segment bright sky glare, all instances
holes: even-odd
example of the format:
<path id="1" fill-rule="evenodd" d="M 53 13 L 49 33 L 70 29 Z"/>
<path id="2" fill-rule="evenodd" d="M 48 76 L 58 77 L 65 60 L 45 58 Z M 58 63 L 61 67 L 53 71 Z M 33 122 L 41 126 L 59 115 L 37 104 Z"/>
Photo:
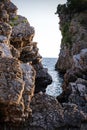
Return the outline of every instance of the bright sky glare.
<path id="1" fill-rule="evenodd" d="M 60 4 L 64 3 L 67 1 L 65 0 L 12 0 L 12 1 L 18 8 L 18 14 L 19 14 L 26 17 L 28 20 L 31 26 L 33 26 L 35 29 L 35 36 L 33 41 L 39 42 L 38 43 L 39 53 L 44 57 L 58 57 L 59 49 L 60 51 L 61 36 L 61 32 L 59 30 L 59 26 L 58 24 L 59 20 L 57 15 L 55 15 L 56 9 L 59 3 Z"/>

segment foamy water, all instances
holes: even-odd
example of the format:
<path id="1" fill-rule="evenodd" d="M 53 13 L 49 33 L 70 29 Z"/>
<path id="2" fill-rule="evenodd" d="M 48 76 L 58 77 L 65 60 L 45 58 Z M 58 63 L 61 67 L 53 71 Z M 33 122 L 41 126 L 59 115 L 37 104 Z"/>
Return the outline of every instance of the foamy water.
<path id="1" fill-rule="evenodd" d="M 52 77 L 53 81 L 51 85 L 48 85 L 47 90 L 46 88 L 46 92 L 47 94 L 55 97 L 59 95 L 62 91 L 61 85 L 63 81 L 62 75 L 61 77 L 58 72 L 58 71 L 55 70 L 55 65 L 57 61 L 57 58 L 43 58 L 43 61 L 42 61 L 44 68 L 48 68 L 49 75 L 50 74 Z"/>

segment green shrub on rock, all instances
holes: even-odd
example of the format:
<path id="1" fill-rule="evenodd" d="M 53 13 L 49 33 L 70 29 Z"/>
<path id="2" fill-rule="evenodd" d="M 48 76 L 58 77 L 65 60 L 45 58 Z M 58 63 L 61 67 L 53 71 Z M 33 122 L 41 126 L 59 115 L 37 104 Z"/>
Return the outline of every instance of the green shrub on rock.
<path id="1" fill-rule="evenodd" d="M 77 12 L 78 12 L 82 11 L 87 10 L 87 0 L 67 0 L 67 6 L 69 9 L 69 10 L 73 11 L 73 10 Z"/>
<path id="2" fill-rule="evenodd" d="M 71 47 L 72 43 L 71 39 L 72 37 L 69 31 L 69 29 L 70 23 L 68 22 L 64 24 L 61 31 L 62 33 L 63 39 L 62 40 L 62 44 L 64 44 L 68 47 Z"/>

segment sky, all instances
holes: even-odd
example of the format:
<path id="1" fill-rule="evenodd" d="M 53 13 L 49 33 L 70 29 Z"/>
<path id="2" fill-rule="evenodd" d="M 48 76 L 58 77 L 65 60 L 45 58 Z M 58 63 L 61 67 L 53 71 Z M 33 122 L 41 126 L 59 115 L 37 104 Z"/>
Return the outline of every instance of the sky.
<path id="1" fill-rule="evenodd" d="M 59 20 L 58 15 L 55 15 L 55 14 L 58 4 L 62 4 L 66 2 L 66 0 L 12 0 L 12 1 L 18 8 L 18 14 L 19 14 L 26 17 L 28 20 L 31 26 L 33 26 L 35 29 L 35 35 L 33 41 L 38 42 L 39 53 L 43 56 L 41 57 L 58 57 L 59 52 L 60 48 L 61 38 L 62 38 L 61 33 L 59 29 Z"/>

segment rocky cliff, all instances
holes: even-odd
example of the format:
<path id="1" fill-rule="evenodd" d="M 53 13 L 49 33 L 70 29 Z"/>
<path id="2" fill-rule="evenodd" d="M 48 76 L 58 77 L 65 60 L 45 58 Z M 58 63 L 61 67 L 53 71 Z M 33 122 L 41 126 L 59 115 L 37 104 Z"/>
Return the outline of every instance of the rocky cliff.
<path id="1" fill-rule="evenodd" d="M 79 6 L 81 7 L 79 7 L 81 10 L 78 11 L 77 8 L 78 10 L 78 3 L 80 1 L 76 0 L 76 2 L 77 3 L 73 3 L 73 1 L 75 2 L 74 0 L 68 0 L 66 1 L 71 1 L 71 3 L 69 2 L 66 3 L 68 4 L 60 5 L 58 6 L 56 14 L 58 14 L 60 19 L 60 22 L 59 23 L 62 36 L 61 45 L 61 49 L 59 54 L 59 58 L 57 64 L 56 63 L 56 68 L 60 71 L 65 73 L 66 71 L 66 70 L 70 69 L 73 65 L 73 59 L 74 55 L 75 55 L 79 54 L 81 50 L 87 48 L 87 39 L 86 35 L 87 31 L 87 22 L 86 24 L 87 18 L 87 8 L 85 8 L 85 5 L 87 1 L 85 1 L 85 3 L 80 0 L 81 4 L 80 3 Z M 84 6 L 83 11 L 81 8 L 83 6 Z M 76 5 L 76 7 L 72 7 L 74 6 Z M 82 5 L 82 3 L 83 3 L 85 4 Z M 69 4 L 71 5 L 68 5 Z"/>
<path id="2" fill-rule="evenodd" d="M 86 112 L 87 106 L 87 21 L 87 1 L 80 0 L 80 4 L 78 0 L 74 1 L 75 0 L 67 0 L 67 3 L 63 5 L 58 5 L 57 12 L 56 12 L 59 16 L 60 20 L 59 25 L 60 23 L 60 29 L 62 34 L 61 47 L 58 60 L 56 64 L 56 69 L 57 69 L 62 73 L 64 73 L 64 82 L 62 86 L 63 90 L 62 94 L 59 96 L 57 98 L 59 102 L 63 103 L 65 102 L 71 104 L 73 103 L 77 105 L 79 111 L 80 109 L 87 117 L 87 110 Z M 86 130 L 86 128 L 82 128 L 85 130 Z M 82 127 L 78 128 L 81 129 L 81 128 Z"/>
<path id="3" fill-rule="evenodd" d="M 31 116 L 32 112 L 31 107 L 30 109 L 30 104 L 32 96 L 37 92 L 44 91 L 48 84 L 52 83 L 52 79 L 50 75 L 48 74 L 47 69 L 43 68 L 43 66 L 41 62 L 42 57 L 40 55 L 38 51 L 37 44 L 36 42 L 33 42 L 33 38 L 35 34 L 35 31 L 26 18 L 19 15 L 17 15 L 17 7 L 9 0 L 1 0 L 0 3 L 0 122 L 4 121 L 5 122 L 12 122 L 16 123 L 24 121 Z"/>
<path id="4" fill-rule="evenodd" d="M 78 3 L 78 0 L 77 1 L 71 0 L 67 0 L 67 3 L 63 5 L 58 5 L 57 12 L 55 12 L 59 15 L 60 21 L 60 29 L 62 34 L 61 47 L 58 60 L 56 64 L 56 67 L 60 72 L 65 73 L 65 80 L 67 80 L 66 83 L 71 82 L 72 80 L 72 82 L 76 81 L 77 78 L 81 78 L 86 79 L 86 74 L 83 72 L 86 72 L 86 68 L 87 62 L 86 64 L 87 48 L 87 35 L 86 37 L 87 31 L 87 22 L 86 24 L 87 18 L 87 11 L 86 4 L 87 6 L 87 1 L 84 1 L 80 0 L 80 3 Z"/>
<path id="5" fill-rule="evenodd" d="M 41 61 L 41 57 L 38 51 L 37 44 L 36 42 L 33 42 L 33 39 L 35 32 L 34 28 L 30 26 L 30 25 L 26 18 L 21 16 L 17 15 L 17 7 L 9 0 L 1 0 L 0 3 L 0 130 L 57 130 L 86 130 L 87 128 L 87 83 L 86 79 L 87 49 L 83 48 L 76 54 L 73 57 L 72 64 L 73 62 L 73 67 L 69 66 L 70 70 L 68 70 L 65 76 L 63 91 L 62 95 L 58 96 L 58 100 L 50 96 L 43 93 L 46 86 L 52 82 L 52 80 L 46 69 L 43 68 Z M 64 71 L 66 70 L 64 67 Z M 62 71 L 62 66 L 61 69 Z"/>

